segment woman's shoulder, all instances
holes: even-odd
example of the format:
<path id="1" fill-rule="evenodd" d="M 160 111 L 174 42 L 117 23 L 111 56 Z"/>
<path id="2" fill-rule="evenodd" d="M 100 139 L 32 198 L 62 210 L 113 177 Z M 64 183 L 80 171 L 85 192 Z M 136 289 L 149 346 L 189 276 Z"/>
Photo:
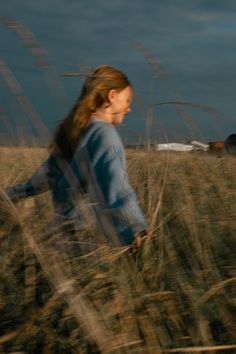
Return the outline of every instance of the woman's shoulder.
<path id="1" fill-rule="evenodd" d="M 100 120 L 93 120 L 91 128 L 92 129 L 92 133 L 89 140 L 91 144 L 106 145 L 110 147 L 118 146 L 122 146 L 122 142 L 117 130 L 112 124 L 106 123 Z"/>

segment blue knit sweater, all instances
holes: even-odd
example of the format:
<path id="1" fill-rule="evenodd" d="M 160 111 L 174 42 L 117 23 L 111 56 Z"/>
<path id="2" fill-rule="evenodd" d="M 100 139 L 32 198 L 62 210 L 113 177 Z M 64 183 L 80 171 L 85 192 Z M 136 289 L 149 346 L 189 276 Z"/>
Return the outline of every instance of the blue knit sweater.
<path id="1" fill-rule="evenodd" d="M 9 187 L 5 190 L 11 200 L 16 200 L 35 195 L 51 190 L 56 214 L 68 219 L 74 219 L 82 223 L 80 209 L 80 196 L 84 194 L 88 195 L 90 203 L 94 210 L 99 223 L 108 239 L 113 233 L 113 242 L 114 240 L 114 232 L 118 235 L 122 244 L 131 244 L 135 234 L 144 230 L 147 228 L 146 223 L 135 194 L 129 182 L 126 166 L 126 160 L 123 145 L 115 127 L 98 119 L 94 118 L 80 138 L 73 157 L 69 163 L 60 157 L 51 155 L 25 183 Z"/>

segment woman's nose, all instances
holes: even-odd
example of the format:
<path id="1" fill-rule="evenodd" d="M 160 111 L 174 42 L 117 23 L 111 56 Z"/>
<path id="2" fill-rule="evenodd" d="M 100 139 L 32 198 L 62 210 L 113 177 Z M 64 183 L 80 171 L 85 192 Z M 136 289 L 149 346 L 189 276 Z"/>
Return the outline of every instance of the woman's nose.
<path id="1" fill-rule="evenodd" d="M 129 106 L 126 110 L 127 114 L 129 112 L 131 112 L 131 108 Z"/>

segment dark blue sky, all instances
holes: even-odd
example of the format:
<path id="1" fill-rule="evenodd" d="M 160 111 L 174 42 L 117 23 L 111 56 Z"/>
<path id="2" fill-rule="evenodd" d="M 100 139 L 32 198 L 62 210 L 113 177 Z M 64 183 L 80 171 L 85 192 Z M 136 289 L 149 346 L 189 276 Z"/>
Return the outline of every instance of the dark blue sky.
<path id="1" fill-rule="evenodd" d="M 114 65 L 125 71 L 133 84 L 136 93 L 132 113 L 128 115 L 121 132 L 125 140 L 137 139 L 145 135 L 157 140 L 186 141 L 193 138 L 205 141 L 214 140 L 223 140 L 230 134 L 236 132 L 236 121 L 235 117 L 236 105 L 235 93 L 236 89 L 236 2 L 232 0 L 128 0 L 82 0 L 43 0 L 39 1 L 27 0 L 10 0 L 0 2 L 0 13 L 1 18 L 0 29 L 1 67 L 0 88 L 0 120 L 1 138 L 9 136 L 11 127 L 18 127 L 13 133 L 26 140 L 32 131 L 40 131 L 40 135 L 46 135 L 46 130 L 40 125 L 39 120 L 52 132 L 58 120 L 63 118 L 78 95 L 82 84 L 82 77 L 61 77 L 66 72 L 87 71 L 100 64 Z M 176 101 L 193 102 L 196 106 L 167 105 L 157 106 L 151 113 L 147 106 L 165 101 Z M 18 36 L 9 23 L 10 18 L 18 22 Z M 153 117 L 151 128 L 145 129 L 146 119 L 148 115 Z M 17 92 L 11 85 L 14 76 L 20 85 Z M 28 46 L 24 45 L 19 33 L 20 32 Z M 35 120 L 29 119 L 30 111 L 33 115 Z M 39 61 L 44 62 L 44 66 L 37 65 Z M 27 101 L 20 99 L 27 96 Z M 205 109 L 205 105 L 212 109 Z M 32 113 L 33 106 L 36 111 Z"/>

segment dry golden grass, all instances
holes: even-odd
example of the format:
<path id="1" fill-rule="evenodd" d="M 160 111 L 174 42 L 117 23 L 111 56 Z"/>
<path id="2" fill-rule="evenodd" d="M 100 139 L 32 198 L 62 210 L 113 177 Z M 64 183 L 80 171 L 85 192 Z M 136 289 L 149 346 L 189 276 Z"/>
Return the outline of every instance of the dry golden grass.
<path id="1" fill-rule="evenodd" d="M 124 248 L 113 248 L 99 243 L 96 233 L 90 235 L 81 233 L 75 236 L 75 243 L 88 241 L 97 246 L 87 254 L 74 256 L 64 248 L 56 249 L 55 240 L 64 230 L 56 230 L 54 235 L 47 234 L 47 226 L 53 214 L 49 193 L 19 203 L 15 206 L 3 203 L 4 220 L 0 226 L 1 243 L 0 256 L 0 314 L 1 322 L 0 353 L 20 352 L 31 353 L 130 353 L 212 352 L 234 353 L 236 349 L 236 263 L 235 259 L 236 241 L 236 160 L 234 156 L 224 156 L 220 158 L 206 154 L 158 153 L 132 150 L 128 152 L 128 165 L 131 182 L 137 193 L 150 226 L 150 235 L 135 260 L 129 256 Z M 0 188 L 23 181 L 47 155 L 46 150 L 29 148 L 0 148 L 1 171 L 0 178 Z"/>

